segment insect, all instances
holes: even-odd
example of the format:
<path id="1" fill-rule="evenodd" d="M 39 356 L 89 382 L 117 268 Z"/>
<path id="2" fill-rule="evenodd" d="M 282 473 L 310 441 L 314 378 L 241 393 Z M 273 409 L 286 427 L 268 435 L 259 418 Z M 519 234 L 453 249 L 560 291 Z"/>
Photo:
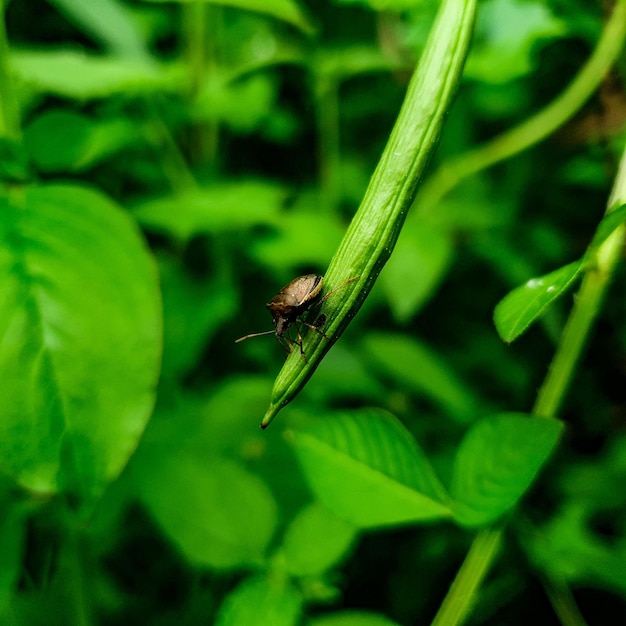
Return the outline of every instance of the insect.
<path id="1" fill-rule="evenodd" d="M 257 333 L 249 334 L 236 340 L 236 343 L 255 337 L 263 335 L 274 334 L 281 345 L 290 353 L 292 346 L 299 346 L 302 357 L 306 360 L 302 345 L 302 324 L 327 339 L 329 338 L 320 329 L 326 324 L 326 315 L 320 314 L 313 325 L 301 317 L 314 305 L 319 306 L 332 294 L 349 283 L 357 280 L 360 276 L 349 279 L 322 297 L 323 277 L 315 274 L 308 274 L 294 279 L 284 287 L 266 305 L 273 319 L 274 329 Z M 297 341 L 290 337 L 288 331 L 294 323 L 297 330 Z"/>

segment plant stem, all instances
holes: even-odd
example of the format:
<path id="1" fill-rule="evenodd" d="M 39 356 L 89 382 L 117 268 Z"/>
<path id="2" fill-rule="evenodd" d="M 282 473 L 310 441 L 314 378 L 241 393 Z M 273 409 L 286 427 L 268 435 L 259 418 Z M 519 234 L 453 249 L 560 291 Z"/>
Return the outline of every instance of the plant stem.
<path id="1" fill-rule="evenodd" d="M 433 622 L 431 626 L 446 626 L 460 623 L 470 610 L 476 596 L 477 591 L 486 575 L 491 562 L 499 550 L 503 533 L 498 529 L 487 529 L 478 534 L 471 545 L 470 550 Z"/>
<path id="2" fill-rule="evenodd" d="M 401 109 L 384 151 L 371 179 L 361 204 L 334 256 L 324 277 L 326 287 L 330 290 L 354 278 L 334 301 L 327 304 L 327 312 L 332 311 L 325 327 L 326 339 L 316 333 L 307 333 L 304 349 L 309 360 L 305 361 L 293 350 L 276 378 L 269 407 L 262 421 L 262 428 L 266 428 L 281 409 L 293 399 L 306 383 L 320 362 L 356 314 L 368 295 L 395 245 L 419 181 L 437 141 L 448 110 L 457 88 L 473 30 L 476 0 L 444 0 L 441 4 L 422 56 L 411 80 Z"/>
<path id="3" fill-rule="evenodd" d="M 147 139 L 155 149 L 165 175 L 173 191 L 180 193 L 197 187 L 196 181 L 178 145 L 169 128 L 159 113 L 157 103 L 154 98 L 146 98 L 144 102 L 148 118 L 144 127 Z"/>
<path id="4" fill-rule="evenodd" d="M 590 58 L 566 89 L 550 104 L 523 123 L 488 142 L 453 159 L 439 167 L 426 181 L 422 186 L 416 201 L 421 215 L 436 207 L 441 198 L 465 178 L 523 151 L 546 138 L 578 111 L 594 92 L 620 54 L 626 38 L 626 0 L 617 0 L 612 14 L 608 20 L 599 41 Z"/>
<path id="5" fill-rule="evenodd" d="M 186 41 L 187 59 L 189 74 L 189 89 L 190 97 L 192 104 L 205 87 L 207 76 L 210 72 L 216 74 L 217 64 L 217 51 L 221 21 L 221 8 L 208 5 L 201 0 L 196 0 L 183 6 L 184 14 L 184 37 Z M 216 169 L 219 144 L 219 122 L 214 119 L 201 123 L 193 130 L 191 137 L 190 158 L 191 163 L 199 163 L 207 160 L 210 170 Z"/>
<path id="6" fill-rule="evenodd" d="M 562 402 L 571 379 L 574 368 L 578 361 L 609 283 L 612 272 L 620 257 L 626 231 L 623 224 L 600 246 L 593 258 L 587 271 L 543 385 L 540 390 L 532 411 L 534 415 L 545 418 L 554 418 Z M 455 626 L 462 623 L 467 615 L 482 580 L 496 554 L 496 549 L 488 550 L 483 546 L 498 545 L 502 537 L 502 530 L 485 529 L 476 535 L 465 561 L 456 577 L 433 622 L 433 626 Z M 626 202 L 626 145 L 608 203 L 607 213 Z"/>
<path id="7" fill-rule="evenodd" d="M 8 40 L 4 18 L 5 14 L 5 4 L 4 0 L 0 0 L 0 137 L 5 136 L 14 139 L 20 139 L 19 108 L 10 73 L 9 50 Z"/>
<path id="8" fill-rule="evenodd" d="M 66 537 L 67 541 L 65 547 L 67 551 L 68 581 L 70 588 L 71 605 L 73 622 L 76 626 L 91 626 L 92 622 L 90 615 L 90 608 L 87 600 L 86 583 L 86 573 L 84 569 L 83 556 L 83 545 L 81 534 L 78 529 L 69 527 Z"/>
<path id="9" fill-rule="evenodd" d="M 318 152 L 318 162 L 322 202 L 325 211 L 331 213 L 335 211 L 339 200 L 338 177 L 340 164 L 338 82 L 334 77 L 323 75 L 313 78 L 316 82 L 315 89 L 317 120 Z"/>
<path id="10" fill-rule="evenodd" d="M 183 6 L 184 33 L 186 46 L 188 70 L 189 70 L 189 90 L 193 99 L 200 90 L 204 79 L 205 65 L 206 8 L 201 0 L 197 0 Z"/>
<path id="11" fill-rule="evenodd" d="M 560 621 L 563 626 L 587 626 L 585 621 L 577 606 L 570 589 L 566 584 L 552 580 L 548 580 L 544 582 L 544 588 L 552 606 Z"/>

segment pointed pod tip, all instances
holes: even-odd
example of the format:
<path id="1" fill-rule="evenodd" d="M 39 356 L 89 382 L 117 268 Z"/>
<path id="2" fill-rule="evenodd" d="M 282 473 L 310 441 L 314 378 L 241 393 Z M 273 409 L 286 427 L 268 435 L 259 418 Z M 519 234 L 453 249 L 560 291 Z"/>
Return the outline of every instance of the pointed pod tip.
<path id="1" fill-rule="evenodd" d="M 280 410 L 280 406 L 278 406 L 271 404 L 268 409 L 260 425 L 261 430 L 265 430 L 266 429 Z"/>

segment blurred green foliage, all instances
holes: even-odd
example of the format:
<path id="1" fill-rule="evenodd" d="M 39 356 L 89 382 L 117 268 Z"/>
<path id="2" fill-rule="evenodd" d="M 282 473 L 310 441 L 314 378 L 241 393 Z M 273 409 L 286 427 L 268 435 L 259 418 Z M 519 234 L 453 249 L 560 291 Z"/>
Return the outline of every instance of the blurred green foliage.
<path id="1" fill-rule="evenodd" d="M 572 286 L 596 230 L 595 249 L 622 224 L 624 209 L 601 222 L 625 137 L 624 54 L 588 103 L 546 141 L 459 183 L 429 208 L 416 204 L 387 267 L 355 320 L 298 398 L 265 433 L 257 429 L 285 353 L 271 336 L 234 345 L 236 337 L 272 328 L 264 303 L 299 273 L 324 273 L 376 166 L 439 3 L 384 0 L 163 0 L 4 0 L 9 50 L 0 51 L 2 130 L 0 140 L 0 372 L 3 386 L 0 405 L 0 624 L 77 624 L 385 626 L 425 623 L 435 614 L 478 527 L 507 520 L 506 542 L 474 610 L 473 624 L 581 623 L 575 604 L 590 624 L 610 623 L 626 611 L 625 270 L 618 268 L 591 344 L 557 421 L 527 418 L 563 328 Z M 601 4 L 578 0 L 486 0 L 480 4 L 474 46 L 430 171 L 532 116 L 565 88 L 595 48 L 606 19 Z"/>

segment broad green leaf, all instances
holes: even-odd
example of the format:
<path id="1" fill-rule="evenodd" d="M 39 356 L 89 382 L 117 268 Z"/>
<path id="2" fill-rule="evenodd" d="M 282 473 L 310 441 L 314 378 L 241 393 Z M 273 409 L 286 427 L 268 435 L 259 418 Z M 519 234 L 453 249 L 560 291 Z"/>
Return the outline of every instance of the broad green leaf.
<path id="1" fill-rule="evenodd" d="M 490 524 L 517 504 L 553 451 L 557 444 L 563 428 L 562 422 L 552 419 L 536 418 L 522 414 L 500 414 L 483 420 L 473 426 L 463 440 L 457 453 L 454 466 L 451 493 L 454 500 L 455 519 L 462 525 L 473 526 Z"/>
<path id="2" fill-rule="evenodd" d="M 443 360 L 443 359 L 422 343 L 406 335 L 387 333 L 368 333 L 362 343 L 363 350 L 372 367 L 379 371 L 383 376 L 418 393 L 425 395 L 457 419 L 465 422 L 474 417 L 476 408 L 476 401 L 472 393 Z"/>
<path id="3" fill-rule="evenodd" d="M 583 266 L 582 261 L 577 261 L 543 276 L 531 279 L 505 296 L 496 306 L 494 312 L 494 323 L 501 338 L 507 342 L 513 341 L 544 313 L 547 307 L 553 303 L 556 299 L 568 291 L 581 271 Z"/>
<path id="4" fill-rule="evenodd" d="M 276 225 L 280 223 L 280 212 L 286 196 L 286 190 L 278 185 L 260 181 L 242 180 L 218 183 L 202 189 L 192 190 L 180 195 L 145 201 L 135 206 L 133 212 L 139 223 L 150 230 L 172 236 L 182 241 L 186 241 L 194 235 L 230 231 L 238 231 L 258 224 Z"/>
<path id="5" fill-rule="evenodd" d="M 343 234 L 344 227 L 339 219 L 333 215 L 316 211 L 303 210 L 286 213 L 281 217 L 279 231 L 265 237 L 258 237 L 252 246 L 250 253 L 264 264 L 275 268 L 311 266 L 324 266 L 332 255 Z"/>
<path id="6" fill-rule="evenodd" d="M 321 419 L 307 427 L 292 433 L 295 449 L 308 481 L 319 499 L 340 517 L 362 528 L 369 528 L 418 522 L 444 518 L 450 515 L 445 491 L 435 475 L 428 461 L 411 436 L 397 420 L 383 411 L 362 410 Z"/>
<path id="7" fill-rule="evenodd" d="M 340 562 L 346 555 L 355 541 L 357 530 L 354 526 L 340 519 L 325 507 L 317 503 L 313 503 L 302 510 L 290 524 L 287 528 L 280 552 L 286 569 L 292 576 L 319 576 Z"/>
<path id="8" fill-rule="evenodd" d="M 452 253 L 452 243 L 450 234 L 439 227 L 419 221 L 411 220 L 406 223 L 400 236 L 394 252 L 382 273 L 381 278 L 385 292 L 395 318 L 400 322 L 409 321 L 431 295 L 441 280 L 449 264 Z"/>
<path id="9" fill-rule="evenodd" d="M 244 580 L 226 597 L 219 611 L 215 624 L 219 626 L 250 626 L 254 625 L 275 626 L 297 626 L 300 622 L 303 600 L 302 595 L 286 580 L 257 577 Z"/>
<path id="10" fill-rule="evenodd" d="M 352 44 L 341 47 L 333 46 L 321 49 L 317 52 L 311 65 L 318 79 L 330 80 L 334 82 L 360 75 L 377 72 L 387 72 L 393 69 L 398 69 L 399 65 L 397 61 L 382 53 L 379 47 Z"/>
<path id="11" fill-rule="evenodd" d="M 148 64 L 137 60 L 81 53 L 71 50 L 49 50 L 43 51 L 23 50 L 11 52 L 11 65 L 18 80 L 33 90 L 79 100 L 105 98 L 115 94 L 139 96 L 159 91 L 176 89 L 181 83 L 180 77 L 175 70 L 165 72 L 152 63 Z"/>
<path id="12" fill-rule="evenodd" d="M 0 379 L 2 383 L 2 402 L 0 406 L 0 461 L 2 469 L 25 487 L 47 494 L 68 489 L 94 495 L 119 473 L 136 446 L 152 411 L 161 350 L 161 322 L 157 278 L 154 264 L 133 222 L 109 198 L 89 188 L 69 185 L 44 185 L 20 188 L 0 197 L 0 282 L 3 288 L 0 303 Z"/>
<path id="13" fill-rule="evenodd" d="M 298 28 L 307 33 L 311 33 L 314 29 L 300 8 L 299 4 L 293 0 L 263 0 L 262 2 L 258 0 L 199 0 L 204 3 L 231 7 L 243 10 L 261 13 L 286 22 Z M 198 0 L 147 0 L 146 1 L 157 3 L 173 3 L 186 4 L 198 2 Z"/>
<path id="14" fill-rule="evenodd" d="M 598 226 L 591 243 L 586 255 L 594 254 L 597 250 L 619 226 L 623 225 L 626 220 L 626 205 L 622 205 L 609 212 L 602 220 Z"/>
<path id="15" fill-rule="evenodd" d="M 276 103 L 278 86 L 271 76 L 267 74 L 256 73 L 246 75 L 238 80 L 230 80 L 226 77 L 213 77 L 206 81 L 202 90 L 194 101 L 192 115 L 194 120 L 211 121 L 220 121 L 225 123 L 237 133 L 251 133 L 256 130 L 260 131 L 266 126 L 273 115 L 278 114 L 278 107 Z"/>
<path id="16" fill-rule="evenodd" d="M 307 621 L 306 626 L 398 626 L 397 623 L 382 615 L 363 611 L 341 611 L 343 612 L 332 613 L 318 617 Z"/>
<path id="17" fill-rule="evenodd" d="M 32 161 L 43 172 L 81 171 L 104 159 L 119 150 L 141 139 L 136 128 L 129 120 L 117 119 L 99 121 L 69 110 L 57 109 L 49 109 L 27 126 L 24 133 L 24 140 Z"/>
<path id="18" fill-rule="evenodd" d="M 184 449 L 172 448 L 171 441 L 162 446 L 144 445 L 133 460 L 132 471 L 140 498 L 166 534 L 191 563 L 222 569 L 229 569 L 260 564 L 264 560 L 266 550 L 276 525 L 276 506 L 271 493 L 263 481 L 236 463 L 214 456 L 207 457 Z"/>
<path id="19" fill-rule="evenodd" d="M 148 54 L 146 46 L 139 29 L 126 5 L 116 0 L 48 0 L 48 2 L 56 6 L 60 12 L 67 16 L 95 39 L 103 43 L 111 52 L 124 56 L 129 56 L 137 58 L 147 58 Z"/>

